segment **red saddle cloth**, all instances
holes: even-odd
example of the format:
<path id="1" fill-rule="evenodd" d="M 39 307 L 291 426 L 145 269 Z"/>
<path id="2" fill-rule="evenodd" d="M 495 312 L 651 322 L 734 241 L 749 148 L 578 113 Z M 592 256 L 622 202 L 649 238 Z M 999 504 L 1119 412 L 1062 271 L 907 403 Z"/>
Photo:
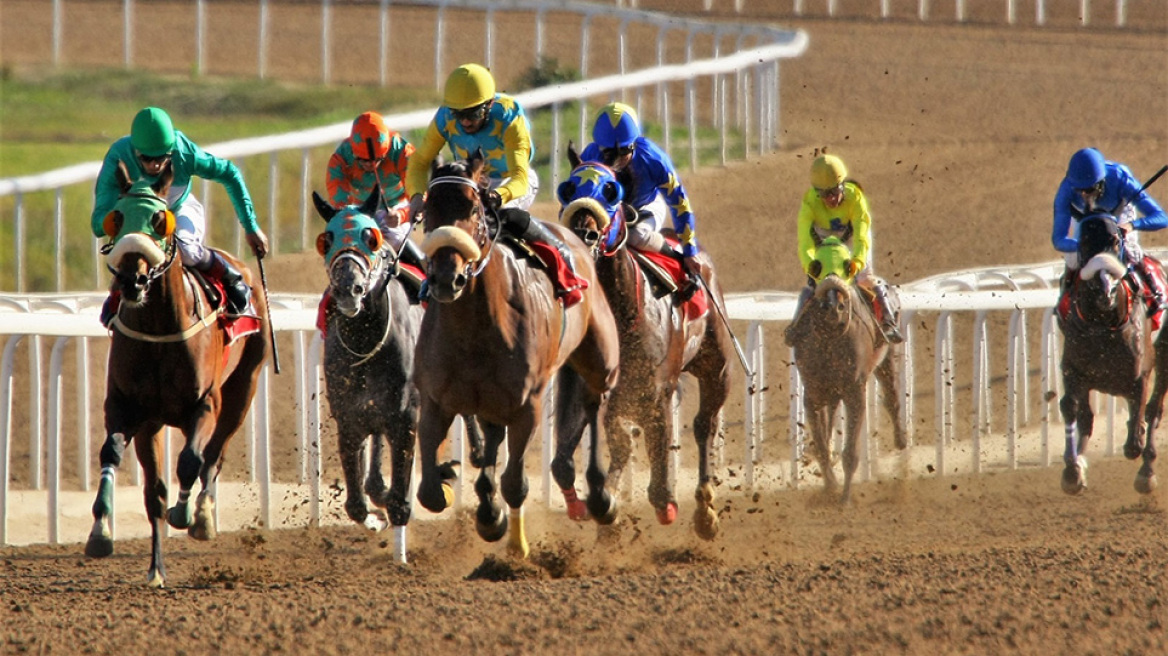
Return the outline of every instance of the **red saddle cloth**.
<path id="1" fill-rule="evenodd" d="M 556 295 L 562 302 L 565 308 L 570 307 L 581 301 L 583 297 L 583 291 L 589 287 L 589 281 L 575 274 L 567 265 L 556 248 L 541 242 L 528 241 L 527 244 L 543 262 L 556 289 Z"/>
<path id="2" fill-rule="evenodd" d="M 315 325 L 320 332 L 322 340 L 327 338 L 328 314 L 331 297 L 327 288 L 318 305 L 318 312 Z M 424 281 L 426 278 L 424 271 L 419 267 L 399 261 L 399 267 L 408 272 L 418 279 Z"/>
<path id="3" fill-rule="evenodd" d="M 692 289 L 692 294 L 680 304 L 687 320 L 694 320 L 704 315 L 708 310 L 708 299 L 703 289 L 688 279 L 684 270 L 681 260 L 675 257 L 657 252 L 638 250 L 638 253 L 669 274 L 679 290 L 678 295 L 680 299 Z M 670 238 L 666 238 L 670 245 L 676 246 L 678 242 Z"/>

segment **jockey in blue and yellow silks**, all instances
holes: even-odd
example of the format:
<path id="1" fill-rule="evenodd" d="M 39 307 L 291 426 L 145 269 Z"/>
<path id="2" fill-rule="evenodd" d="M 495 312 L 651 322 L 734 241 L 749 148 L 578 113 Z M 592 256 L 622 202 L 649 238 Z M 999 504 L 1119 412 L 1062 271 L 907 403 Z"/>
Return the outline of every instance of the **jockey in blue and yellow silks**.
<path id="1" fill-rule="evenodd" d="M 872 221 L 867 199 L 860 185 L 848 177 L 846 166 L 838 156 L 824 154 L 816 158 L 811 167 L 811 188 L 804 194 L 797 220 L 798 255 L 804 272 L 808 275 L 809 283 L 801 293 L 794 317 L 786 332 L 786 341 L 790 345 L 799 328 L 802 308 L 811 295 L 814 282 L 812 267 L 819 242 L 833 235 L 850 248 L 851 259 L 848 269 L 857 284 L 870 291 L 874 298 L 874 311 L 879 318 L 885 338 L 891 343 L 903 342 L 897 314 L 890 301 L 887 283 L 874 274 L 872 263 Z"/>
<path id="2" fill-rule="evenodd" d="M 527 212 L 538 191 L 539 181 L 531 162 L 534 156 L 529 123 L 523 109 L 513 97 L 496 91 L 495 79 L 487 69 L 477 64 L 466 64 L 455 69 L 446 80 L 443 102 L 428 127 L 423 141 L 409 161 L 405 186 L 409 197 L 411 222 L 421 210 L 432 164 L 444 145 L 448 145 L 453 156 L 461 161 L 480 148 L 486 160 L 485 170 L 490 179 L 489 204 L 504 211 L 498 212 L 500 220 L 510 233 L 522 239 L 546 243 L 555 248 L 572 271 L 575 263 L 567 246 Z"/>
<path id="3" fill-rule="evenodd" d="M 1063 280 L 1064 294 L 1071 275 L 1081 267 L 1078 255 L 1079 220 L 1092 210 L 1102 210 L 1114 215 L 1124 233 L 1123 254 L 1128 265 L 1137 272 L 1150 291 L 1148 302 L 1153 329 L 1158 329 L 1162 324 L 1168 304 L 1168 293 L 1163 282 L 1146 260 L 1138 242 L 1138 231 L 1156 231 L 1168 227 L 1168 215 L 1143 188 L 1139 181 L 1125 165 L 1106 160 L 1095 148 L 1084 148 L 1073 154 L 1068 164 L 1067 172 L 1056 193 L 1053 210 L 1052 244 L 1057 251 L 1064 253 L 1067 271 Z"/>
<path id="4" fill-rule="evenodd" d="M 636 222 L 630 226 L 629 245 L 639 249 L 662 252 L 670 250 L 659 231 L 668 212 L 672 217 L 673 227 L 681 244 L 686 269 L 693 274 L 699 270 L 694 258 L 698 252 L 694 217 L 686 191 L 669 156 L 655 143 L 643 136 L 635 110 L 624 103 L 614 102 L 603 107 L 598 114 L 592 132 L 593 141 L 581 152 L 581 160 L 602 162 L 617 172 L 627 203 L 636 209 L 638 214 Z"/>

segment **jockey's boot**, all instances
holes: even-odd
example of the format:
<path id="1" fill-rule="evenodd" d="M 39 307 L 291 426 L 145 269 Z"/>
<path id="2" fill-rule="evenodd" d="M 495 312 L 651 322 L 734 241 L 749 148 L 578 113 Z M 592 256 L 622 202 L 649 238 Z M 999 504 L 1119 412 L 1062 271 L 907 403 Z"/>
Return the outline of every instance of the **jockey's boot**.
<path id="1" fill-rule="evenodd" d="M 1166 310 L 1168 310 L 1168 292 L 1165 288 L 1164 283 L 1146 257 L 1133 266 L 1148 289 L 1150 294 L 1148 301 L 1149 312 L 1153 330 L 1158 330 L 1163 323 Z"/>
<path id="2" fill-rule="evenodd" d="M 108 328 L 111 322 L 118 312 L 121 294 L 120 290 L 112 290 L 103 303 L 99 317 L 101 323 L 104 327 Z"/>
<path id="3" fill-rule="evenodd" d="M 403 242 L 403 246 L 399 255 L 399 261 L 403 263 L 416 267 L 425 272 L 425 257 L 419 246 L 408 238 Z"/>
<path id="4" fill-rule="evenodd" d="M 239 270 L 214 250 L 206 249 L 207 256 L 195 267 L 201 272 L 211 278 L 222 282 L 227 297 L 228 313 L 237 315 L 244 314 L 249 309 L 251 294 L 251 288 L 245 283 Z"/>
<path id="5" fill-rule="evenodd" d="M 510 232 L 517 237 L 527 241 L 542 242 L 555 248 L 561 256 L 573 277 L 577 274 L 572 253 L 565 243 L 548 230 L 539 220 L 532 218 L 527 211 L 514 208 L 500 210 L 499 215 Z"/>
<path id="6" fill-rule="evenodd" d="M 398 257 L 400 262 L 417 268 L 422 272 L 421 279 L 417 280 L 413 274 L 403 275 L 399 270 L 398 277 L 406 287 L 407 293 L 415 303 L 427 300 L 428 294 L 428 288 L 425 276 L 425 256 L 419 247 L 411 240 L 406 238 Z"/>
<path id="7" fill-rule="evenodd" d="M 809 301 L 814 292 L 814 288 L 809 284 L 802 289 L 798 298 L 796 308 L 792 320 L 786 328 L 784 332 L 784 340 L 787 346 L 792 347 L 795 343 L 806 331 L 802 321 L 801 321 L 805 304 Z"/>
<path id="8" fill-rule="evenodd" d="M 874 285 L 875 301 L 879 305 L 880 326 L 886 340 L 891 344 L 898 344 L 904 342 L 904 338 L 899 328 L 899 318 L 891 305 L 887 289 L 887 284 L 881 282 Z"/>

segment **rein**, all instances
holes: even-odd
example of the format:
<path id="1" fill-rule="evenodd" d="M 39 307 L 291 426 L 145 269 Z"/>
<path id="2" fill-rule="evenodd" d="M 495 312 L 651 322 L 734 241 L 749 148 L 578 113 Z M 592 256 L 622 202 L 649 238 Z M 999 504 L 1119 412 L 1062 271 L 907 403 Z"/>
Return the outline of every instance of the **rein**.
<path id="1" fill-rule="evenodd" d="M 390 333 L 391 317 L 387 309 L 384 328 L 382 336 L 369 352 L 363 353 L 353 350 L 345 341 L 341 331 L 337 330 L 338 341 L 345 350 L 360 360 L 350 364 L 350 368 L 355 368 L 367 362 L 379 352 L 387 342 Z M 368 273 L 368 279 L 374 282 L 374 285 L 380 284 L 387 303 L 387 308 L 390 304 L 389 293 L 389 278 L 385 274 L 387 267 L 384 263 L 388 260 L 377 254 L 378 265 L 370 269 Z M 361 264 L 361 258 L 350 252 L 342 252 L 333 258 L 330 268 L 343 259 L 349 259 Z"/>

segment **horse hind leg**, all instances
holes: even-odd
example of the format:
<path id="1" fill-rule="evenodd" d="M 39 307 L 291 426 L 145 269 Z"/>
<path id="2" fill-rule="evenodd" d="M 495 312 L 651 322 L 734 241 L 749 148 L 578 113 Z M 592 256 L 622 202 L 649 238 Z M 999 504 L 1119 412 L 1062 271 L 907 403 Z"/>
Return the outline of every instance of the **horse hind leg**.
<path id="1" fill-rule="evenodd" d="M 846 426 L 845 445 L 841 455 L 841 459 L 844 473 L 844 484 L 840 501 L 842 505 L 849 505 L 851 501 L 851 493 L 854 476 L 859 464 L 858 441 L 863 424 L 866 383 L 857 385 L 859 392 L 848 395 L 845 401 L 846 419 Z"/>
<path id="2" fill-rule="evenodd" d="M 344 506 L 346 513 L 351 520 L 375 531 L 385 527 L 383 523 L 379 528 L 376 516 L 371 517 L 367 504 L 363 479 L 368 480 L 374 467 L 380 467 L 381 449 L 377 443 L 379 436 L 373 436 L 374 447 L 370 460 L 377 462 L 369 464 L 370 474 L 366 474 L 365 456 L 369 438 L 365 433 L 348 426 L 339 426 L 338 447 L 345 482 L 346 500 Z"/>
<path id="3" fill-rule="evenodd" d="M 1148 495 L 1155 491 L 1158 486 L 1158 482 L 1153 465 L 1157 457 L 1157 453 L 1154 441 L 1149 431 L 1142 454 L 1143 460 L 1142 465 L 1137 474 L 1134 485 L 1136 491 L 1142 495 Z"/>
<path id="4" fill-rule="evenodd" d="M 1071 392 L 1072 385 L 1063 383 L 1068 390 L 1060 401 L 1060 410 L 1064 420 L 1065 432 L 1064 469 L 1061 476 L 1061 488 L 1067 495 L 1077 495 L 1087 487 L 1087 459 L 1082 455 L 1093 428 L 1093 415 L 1087 395 Z M 1076 433 L 1080 434 L 1076 440 Z"/>
<path id="5" fill-rule="evenodd" d="M 391 421 L 385 438 L 390 450 L 391 466 L 391 477 L 390 488 L 384 491 L 379 503 L 385 509 L 391 524 L 396 527 L 404 527 L 409 521 L 411 514 L 411 505 L 409 495 L 414 461 L 416 420 L 413 410 L 395 415 Z M 475 421 L 473 417 L 464 417 L 467 433 L 471 433 L 470 423 Z M 474 430 L 478 430 L 477 423 Z"/>
<path id="6" fill-rule="evenodd" d="M 550 466 L 552 475 L 564 498 L 569 518 L 575 521 L 581 521 L 588 518 L 588 510 L 584 501 L 580 499 L 575 486 L 576 474 L 574 456 L 581 440 L 586 419 L 581 398 L 579 377 L 569 370 L 563 368 L 557 378 L 559 382 L 556 397 L 556 451 Z"/>
<path id="7" fill-rule="evenodd" d="M 485 443 L 484 456 L 485 464 L 475 482 L 475 491 L 479 499 L 479 503 L 476 513 L 476 530 L 482 539 L 489 542 L 497 542 L 507 533 L 507 519 L 495 498 L 497 488 L 495 477 L 499 450 L 508 431 L 506 427 L 482 421 Z"/>
<path id="8" fill-rule="evenodd" d="M 903 344 L 891 345 L 887 355 L 875 370 L 875 375 L 879 384 L 883 391 L 882 398 L 883 405 L 893 425 L 894 441 L 896 448 L 902 450 L 908 447 L 907 429 L 902 412 L 902 407 L 904 392 L 900 373 Z"/>

